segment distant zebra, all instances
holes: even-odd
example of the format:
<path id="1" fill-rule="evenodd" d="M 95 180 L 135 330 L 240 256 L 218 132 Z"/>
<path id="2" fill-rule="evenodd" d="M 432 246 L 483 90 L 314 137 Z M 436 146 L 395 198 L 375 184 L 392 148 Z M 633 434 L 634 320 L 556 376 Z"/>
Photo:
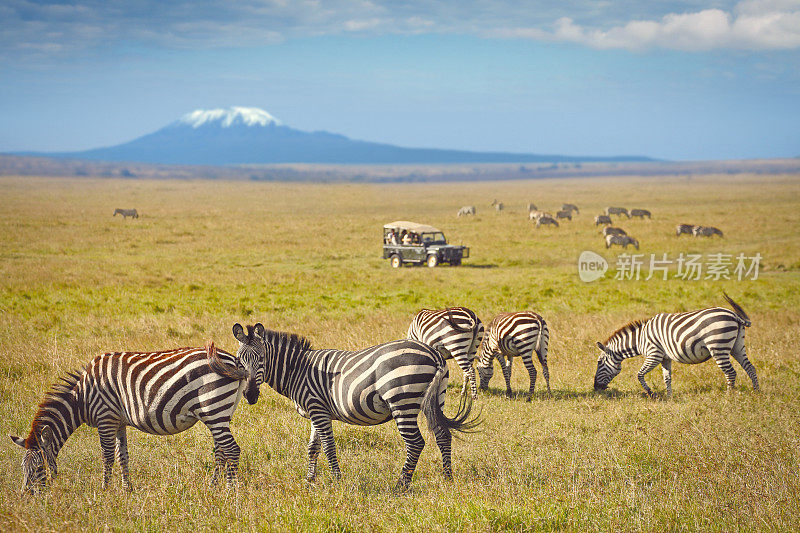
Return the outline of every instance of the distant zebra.
<path id="1" fill-rule="evenodd" d="M 744 343 L 745 329 L 752 324 L 745 311 L 727 295 L 723 293 L 726 300 L 735 310 L 718 307 L 683 313 L 660 313 L 649 319 L 632 322 L 614 332 L 604 343 L 596 343 L 602 352 L 599 358 L 594 383 L 595 390 L 604 390 L 615 376 L 620 373 L 622 360 L 644 354 L 645 360 L 638 374 L 638 378 L 646 393 L 652 396 L 652 391 L 645 381 L 645 375 L 661 363 L 667 394 L 671 396 L 671 369 L 673 361 L 688 364 L 702 363 L 712 357 L 725 375 L 729 390 L 735 386 L 736 373 L 730 361 L 730 355 L 739 363 L 751 379 L 755 391 L 759 389 L 756 371 L 747 357 Z"/>
<path id="2" fill-rule="evenodd" d="M 394 419 L 406 446 L 406 457 L 397 489 L 406 489 L 410 483 L 424 443 L 417 421 L 420 410 L 424 413 L 441 453 L 445 478 L 452 479 L 451 454 L 451 430 L 465 431 L 477 424 L 476 420 L 467 420 L 472 406 L 463 399 L 454 418 L 448 418 L 443 413 L 448 377 L 448 366 L 438 351 L 416 340 L 398 340 L 354 352 L 338 350 L 311 350 L 310 341 L 297 335 L 267 330 L 260 324 L 248 326 L 246 335 L 241 325 L 236 324 L 232 330 L 240 345 L 237 354 L 249 375 L 244 395 L 250 401 L 257 401 L 260 383 L 265 382 L 277 392 L 293 400 L 298 414 L 311 420 L 312 426 L 308 447 L 307 481 L 316 479 L 317 457 L 322 446 L 335 479 L 341 477 L 332 430 L 332 420 L 363 426 L 377 425 Z"/>
<path id="3" fill-rule="evenodd" d="M 125 218 L 129 217 L 136 218 L 140 218 L 136 209 L 125 209 L 117 208 L 112 216 L 116 216 L 117 214 L 121 214 Z"/>
<path id="4" fill-rule="evenodd" d="M 573 211 L 577 214 L 579 214 L 579 210 L 577 206 L 574 204 L 567 203 L 563 204 L 561 209 L 567 211 Z"/>
<path id="5" fill-rule="evenodd" d="M 559 227 L 559 223 L 553 218 L 549 216 L 542 216 L 536 219 L 536 226 L 537 228 L 543 225 L 554 225 L 555 227 Z"/>
<path id="6" fill-rule="evenodd" d="M 204 348 L 186 348 L 157 352 L 125 352 L 109 353 L 96 357 L 81 370 L 68 373 L 47 392 L 37 411 L 27 438 L 11 436 L 12 441 L 26 449 L 23 465 L 23 491 L 34 492 L 41 488 L 49 477 L 57 475 L 56 457 L 68 437 L 82 424 L 98 428 L 104 465 L 103 488 L 108 486 L 115 459 L 120 463 L 123 487 L 132 491 L 129 475 L 126 425 L 154 435 L 171 435 L 187 430 L 200 420 L 210 429 L 214 442 L 215 467 L 212 482 L 216 483 L 218 475 L 224 471 L 229 486 L 236 482 L 240 450 L 230 431 L 230 420 L 245 387 L 245 373 L 237 368 L 237 361 L 232 354 L 217 349 L 210 343 Z"/>
<path id="7" fill-rule="evenodd" d="M 699 227 L 694 225 L 688 224 L 680 224 L 676 226 L 676 236 L 679 236 L 683 234 L 694 235 L 694 228 Z"/>
<path id="8" fill-rule="evenodd" d="M 717 228 L 713 227 L 699 226 L 695 226 L 693 229 L 693 234 L 695 237 L 700 236 L 710 237 L 714 235 L 719 235 L 722 239 L 723 235 L 722 231 Z"/>
<path id="9" fill-rule="evenodd" d="M 599 225 L 604 224 L 611 225 L 613 222 L 610 217 L 611 216 L 601 214 L 595 217 L 594 222 L 596 226 Z"/>
<path id="10" fill-rule="evenodd" d="M 615 244 L 620 245 L 624 248 L 627 248 L 627 245 L 632 244 L 638 251 L 639 247 L 639 243 L 638 240 L 634 238 L 627 235 L 605 235 L 606 244 L 606 248 L 610 248 L 611 245 Z"/>
<path id="11" fill-rule="evenodd" d="M 529 212 L 529 220 L 535 221 L 543 217 L 555 218 L 553 215 L 547 212 L 538 210 L 534 210 L 534 211 Z"/>
<path id="12" fill-rule="evenodd" d="M 626 231 L 621 228 L 609 226 L 607 226 L 603 228 L 603 233 L 604 237 L 608 236 L 609 235 L 627 235 Z"/>
<path id="13" fill-rule="evenodd" d="M 649 220 L 651 217 L 651 213 L 649 210 L 641 209 L 631 209 L 630 214 L 631 217 L 638 217 L 643 218 L 646 216 Z"/>
<path id="14" fill-rule="evenodd" d="M 623 215 L 623 214 L 628 218 L 630 218 L 630 214 L 629 214 L 627 209 L 623 207 L 607 207 L 605 211 L 606 216 L 607 215 Z"/>
<path id="15" fill-rule="evenodd" d="M 549 330 L 543 318 L 536 313 L 527 311 L 526 312 L 506 313 L 496 316 L 490 323 L 482 345 L 478 362 L 476 366 L 480 381 L 480 388 L 486 390 L 494 372 L 493 361 L 496 358 L 500 364 L 506 384 L 506 395 L 511 397 L 511 377 L 513 357 L 520 356 L 529 374 L 530 384 L 528 395 L 529 401 L 534 391 L 537 374 L 532 355 L 535 353 L 541 365 L 548 391 L 550 391 L 547 357 L 549 338 Z"/>
<path id="16" fill-rule="evenodd" d="M 495 208 L 498 212 L 503 210 L 504 208 L 504 204 L 501 202 L 499 202 L 494 205 Z"/>
<path id="17" fill-rule="evenodd" d="M 416 314 L 409 327 L 406 338 L 422 342 L 437 349 L 444 348 L 445 352 L 439 351 L 446 359 L 453 358 L 464 373 L 462 395 L 466 395 L 468 384 L 473 398 L 477 398 L 477 387 L 473 362 L 484 334 L 484 325 L 473 311 L 465 307 L 454 307 L 441 310 L 435 310 L 423 309 Z"/>
<path id="18" fill-rule="evenodd" d="M 571 221 L 572 219 L 571 211 L 567 210 L 561 210 L 556 213 L 556 218 L 561 219 L 567 219 Z"/>
<path id="19" fill-rule="evenodd" d="M 464 206 L 459 209 L 457 216 L 459 216 L 458 217 L 470 215 L 475 215 L 476 213 L 476 207 L 474 206 Z"/>

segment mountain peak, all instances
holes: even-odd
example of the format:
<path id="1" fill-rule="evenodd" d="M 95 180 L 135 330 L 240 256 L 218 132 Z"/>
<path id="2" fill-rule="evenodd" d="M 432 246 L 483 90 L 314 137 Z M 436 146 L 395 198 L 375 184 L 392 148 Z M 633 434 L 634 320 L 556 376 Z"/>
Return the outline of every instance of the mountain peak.
<path id="1" fill-rule="evenodd" d="M 282 122 L 265 111 L 260 108 L 233 106 L 227 109 L 213 109 L 207 110 L 199 109 L 186 114 L 177 122 L 180 124 L 185 124 L 190 126 L 195 129 L 201 126 L 215 123 L 225 128 L 235 125 L 255 126 L 282 125 Z"/>

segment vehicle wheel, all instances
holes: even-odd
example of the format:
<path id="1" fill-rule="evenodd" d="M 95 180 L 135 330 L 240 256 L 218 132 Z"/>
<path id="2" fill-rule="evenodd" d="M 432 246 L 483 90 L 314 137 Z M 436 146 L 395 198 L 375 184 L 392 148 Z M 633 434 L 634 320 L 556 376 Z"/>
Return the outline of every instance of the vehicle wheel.
<path id="1" fill-rule="evenodd" d="M 433 254 L 428 256 L 427 261 L 427 266 L 431 268 L 437 267 L 438 263 L 438 259 L 437 255 Z"/>
<path id="2" fill-rule="evenodd" d="M 402 260 L 399 255 L 396 254 L 391 256 L 390 260 L 390 264 L 393 268 L 397 268 L 401 267 L 403 263 Z"/>

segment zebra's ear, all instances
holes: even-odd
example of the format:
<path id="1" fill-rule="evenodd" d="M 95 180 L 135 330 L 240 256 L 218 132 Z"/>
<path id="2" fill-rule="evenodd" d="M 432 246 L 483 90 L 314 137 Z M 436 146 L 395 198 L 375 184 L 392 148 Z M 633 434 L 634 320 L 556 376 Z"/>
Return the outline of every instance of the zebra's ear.
<path id="1" fill-rule="evenodd" d="M 241 343 L 247 343 L 247 338 L 244 333 L 242 325 L 238 323 L 235 323 L 232 330 L 235 338 Z"/>
<path id="2" fill-rule="evenodd" d="M 596 344 L 598 348 L 602 350 L 603 352 L 607 352 L 607 348 L 600 342 L 598 341 Z"/>
<path id="3" fill-rule="evenodd" d="M 14 443 L 23 448 L 25 448 L 25 439 L 21 438 L 21 437 L 13 435 L 9 435 L 10 438 Z"/>
<path id="4" fill-rule="evenodd" d="M 40 442 L 43 448 L 45 447 L 49 448 L 53 446 L 54 440 L 54 435 L 52 430 L 50 426 L 45 426 L 42 430 L 40 434 Z"/>
<path id="5" fill-rule="evenodd" d="M 255 333 L 260 337 L 263 338 L 265 333 L 265 328 L 262 323 L 259 323 L 255 324 L 254 329 Z"/>

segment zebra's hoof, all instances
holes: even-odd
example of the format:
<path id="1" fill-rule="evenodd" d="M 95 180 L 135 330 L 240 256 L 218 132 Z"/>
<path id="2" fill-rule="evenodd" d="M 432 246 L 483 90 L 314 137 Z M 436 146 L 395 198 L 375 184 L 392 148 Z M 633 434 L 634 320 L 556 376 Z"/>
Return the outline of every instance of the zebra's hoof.
<path id="1" fill-rule="evenodd" d="M 408 492 L 410 488 L 410 480 L 408 480 L 403 477 L 401 477 L 396 484 L 393 492 L 397 494 L 404 494 Z"/>

